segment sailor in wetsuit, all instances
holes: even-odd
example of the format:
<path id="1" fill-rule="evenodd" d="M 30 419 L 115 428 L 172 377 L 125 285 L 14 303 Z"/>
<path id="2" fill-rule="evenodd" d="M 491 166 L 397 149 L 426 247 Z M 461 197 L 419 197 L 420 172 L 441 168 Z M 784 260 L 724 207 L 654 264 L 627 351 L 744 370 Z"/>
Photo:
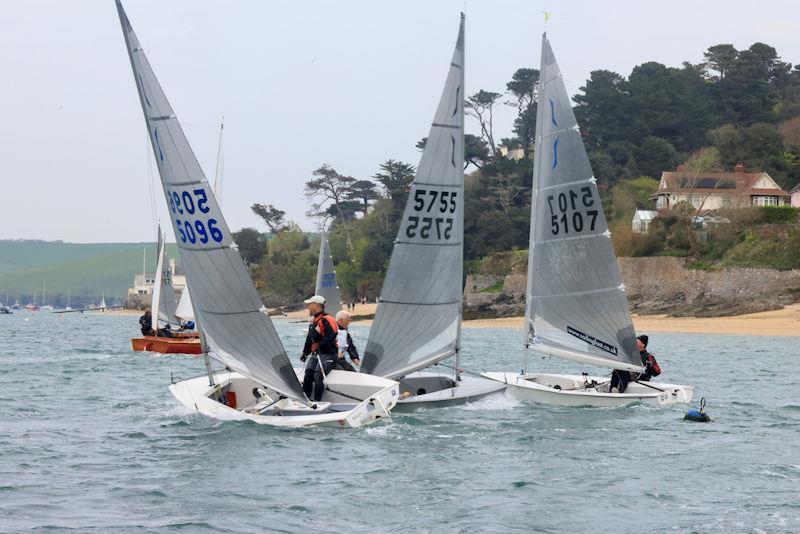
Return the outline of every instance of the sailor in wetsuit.
<path id="1" fill-rule="evenodd" d="M 147 308 L 142 316 L 140 317 L 139 322 L 142 334 L 142 335 L 147 336 L 152 336 L 156 335 L 152 327 L 152 320 L 151 309 Z"/>
<path id="2" fill-rule="evenodd" d="M 303 385 L 303 390 L 306 396 L 311 400 L 313 391 L 313 400 L 321 401 L 325 387 L 323 371 L 325 375 L 334 369 L 338 356 L 337 342 L 338 326 L 334 317 L 326 313 L 324 308 L 325 300 L 323 296 L 315 295 L 304 301 L 308 306 L 309 314 L 312 318 L 300 362 L 306 363 Z"/>

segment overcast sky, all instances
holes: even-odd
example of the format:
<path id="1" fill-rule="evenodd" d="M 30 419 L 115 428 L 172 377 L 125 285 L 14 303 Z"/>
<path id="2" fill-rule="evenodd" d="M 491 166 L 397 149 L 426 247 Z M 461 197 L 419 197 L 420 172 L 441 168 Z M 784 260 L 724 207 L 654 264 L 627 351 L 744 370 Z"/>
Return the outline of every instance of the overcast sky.
<path id="1" fill-rule="evenodd" d="M 457 31 L 459 11 L 466 9 L 466 79 L 468 95 L 482 89 L 501 91 L 517 67 L 538 67 L 544 10 L 552 12 L 547 31 L 569 89 L 574 94 L 593 69 L 608 69 L 627 75 L 635 64 L 651 60 L 678 67 L 682 61 L 701 62 L 703 50 L 717 43 L 730 43 L 742 50 L 758 40 L 773 45 L 785 60 L 800 64 L 800 3 L 796 1 L 531 1 L 484 0 L 318 1 L 126 0 L 123 5 L 208 177 L 214 174 L 220 117 L 225 116 L 225 181 L 223 211 L 233 231 L 247 225 L 265 229 L 248 208 L 254 202 L 275 204 L 307 230 L 315 227 L 305 216 L 304 182 L 323 162 L 357 178 L 369 178 L 388 157 L 418 164 L 417 141 L 426 134 L 444 82 Z M 151 152 L 113 0 L 0 0 L 0 239 L 28 238 L 82 242 L 126 242 L 154 240 L 155 234 L 147 186 Z M 507 106 L 497 114 L 496 138 L 509 136 L 514 110 Z M 155 205 L 162 216 L 167 213 L 159 182 Z M 476 124 L 468 119 L 467 132 L 477 133 Z"/>

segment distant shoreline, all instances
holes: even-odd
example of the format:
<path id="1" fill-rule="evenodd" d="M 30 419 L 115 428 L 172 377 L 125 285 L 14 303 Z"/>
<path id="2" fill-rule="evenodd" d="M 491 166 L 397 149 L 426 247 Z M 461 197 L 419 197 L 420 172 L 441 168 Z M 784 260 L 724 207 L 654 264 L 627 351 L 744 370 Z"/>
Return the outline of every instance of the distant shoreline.
<path id="1" fill-rule="evenodd" d="M 676 333 L 758 335 L 775 336 L 800 337 L 800 304 L 793 304 L 777 310 L 732 316 L 720 317 L 671 317 L 664 315 L 633 315 L 633 320 L 636 331 L 641 333 L 650 332 Z M 498 328 L 521 329 L 524 317 L 509 317 L 507 318 L 466 320 L 463 324 L 464 328 Z M 354 316 L 373 316 L 377 308 L 375 303 L 359 305 L 350 313 Z M 286 313 L 287 319 L 297 321 L 305 320 L 309 317 L 305 310 Z M 372 322 L 372 318 L 355 321 L 353 324 L 370 326 Z"/>

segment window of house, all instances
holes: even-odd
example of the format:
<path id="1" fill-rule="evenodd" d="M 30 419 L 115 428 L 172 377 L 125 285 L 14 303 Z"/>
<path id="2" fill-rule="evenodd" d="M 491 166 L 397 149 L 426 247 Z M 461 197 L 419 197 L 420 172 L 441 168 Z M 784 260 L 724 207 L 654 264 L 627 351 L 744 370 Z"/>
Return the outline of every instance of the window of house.
<path id="1" fill-rule="evenodd" d="M 668 200 L 667 196 L 663 195 L 661 195 L 657 197 L 656 205 L 657 209 L 663 209 L 668 207 Z"/>
<path id="2" fill-rule="evenodd" d="M 778 197 L 774 196 L 753 196 L 753 205 L 758 206 L 778 206 Z"/>
<path id="3" fill-rule="evenodd" d="M 702 200 L 701 195 L 698 195 L 694 194 L 692 195 L 691 196 L 691 203 L 694 208 L 700 208 L 702 204 Z"/>
<path id="4" fill-rule="evenodd" d="M 722 199 L 722 207 L 725 208 L 731 208 L 732 202 L 730 196 L 724 196 Z"/>

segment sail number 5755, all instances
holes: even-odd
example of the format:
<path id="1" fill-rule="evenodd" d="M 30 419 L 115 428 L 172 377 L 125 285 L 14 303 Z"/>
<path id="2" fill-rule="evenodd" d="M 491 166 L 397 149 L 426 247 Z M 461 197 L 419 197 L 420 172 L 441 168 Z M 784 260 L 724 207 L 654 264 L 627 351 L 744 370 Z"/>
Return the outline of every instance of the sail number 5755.
<path id="1" fill-rule="evenodd" d="M 595 206 L 592 190 L 588 185 L 577 190 L 569 189 L 556 195 L 551 195 L 547 197 L 551 218 L 551 231 L 552 235 L 579 233 L 587 228 L 591 231 L 595 230 L 597 217 L 600 212 L 596 209 L 587 209 Z"/>
<path id="2" fill-rule="evenodd" d="M 426 240 L 431 239 L 450 240 L 455 219 L 451 215 L 455 213 L 457 206 L 458 192 L 433 189 L 415 189 L 413 199 L 413 210 L 418 214 L 407 216 L 405 234 L 409 239 L 417 237 Z"/>

